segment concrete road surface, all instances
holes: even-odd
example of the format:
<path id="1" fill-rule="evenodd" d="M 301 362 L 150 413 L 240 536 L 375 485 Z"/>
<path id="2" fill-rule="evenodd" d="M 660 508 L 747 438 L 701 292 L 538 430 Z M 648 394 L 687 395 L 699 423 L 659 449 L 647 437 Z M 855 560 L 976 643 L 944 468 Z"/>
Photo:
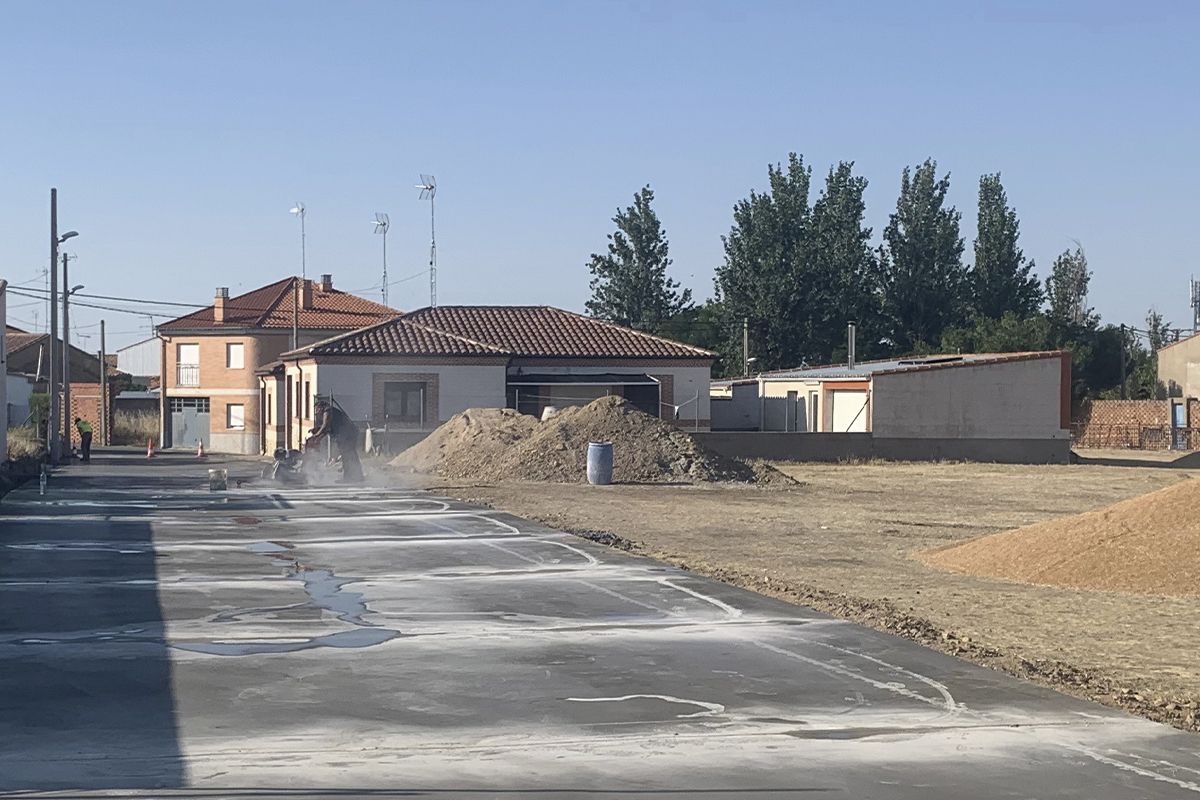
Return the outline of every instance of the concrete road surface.
<path id="1" fill-rule="evenodd" d="M 34 483 L 0 501 L 0 790 L 51 796 L 131 795 L 201 798 L 447 797 L 1012 798 L 1120 799 L 1200 795 L 1200 739 L 1020 682 L 889 636 L 616 552 L 511 517 L 413 492 L 382 488 L 282 490 L 256 485 L 214 494 L 204 484 L 208 463 L 180 457 L 101 457 L 53 476 L 43 497 Z M 253 474 L 255 464 L 231 462 L 233 476 Z"/>

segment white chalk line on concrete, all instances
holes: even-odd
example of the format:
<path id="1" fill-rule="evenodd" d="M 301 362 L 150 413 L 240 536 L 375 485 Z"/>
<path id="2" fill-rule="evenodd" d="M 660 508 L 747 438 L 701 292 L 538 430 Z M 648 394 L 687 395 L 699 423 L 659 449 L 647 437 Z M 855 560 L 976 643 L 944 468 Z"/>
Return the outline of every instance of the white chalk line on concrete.
<path id="1" fill-rule="evenodd" d="M 753 645 L 785 657 L 800 661 L 828 672 L 865 683 L 875 688 L 933 706 L 940 706 L 948 713 L 956 713 L 959 707 L 952 699 L 948 702 L 943 697 L 931 698 L 914 691 L 898 683 L 882 681 L 867 676 L 856 670 L 799 654 L 793 651 L 757 640 L 751 640 Z"/>
<path id="2" fill-rule="evenodd" d="M 633 694 L 615 697 L 568 697 L 564 699 L 569 702 L 589 703 L 618 702 L 639 699 L 655 699 L 674 704 L 695 706 L 703 710 L 688 714 L 679 714 L 675 715 L 677 719 L 685 719 L 718 715 L 725 712 L 725 706 L 721 704 L 675 697 L 670 695 L 650 694 Z"/>
<path id="3" fill-rule="evenodd" d="M 1072 743 L 1060 742 L 1060 746 L 1067 750 L 1081 754 L 1097 762 L 1159 782 L 1167 783 L 1194 793 L 1200 793 L 1200 784 L 1166 775 L 1155 770 L 1137 766 L 1101 753 L 1082 745 Z M 1184 769 L 1169 762 L 1159 761 L 1158 763 L 1177 769 Z"/>

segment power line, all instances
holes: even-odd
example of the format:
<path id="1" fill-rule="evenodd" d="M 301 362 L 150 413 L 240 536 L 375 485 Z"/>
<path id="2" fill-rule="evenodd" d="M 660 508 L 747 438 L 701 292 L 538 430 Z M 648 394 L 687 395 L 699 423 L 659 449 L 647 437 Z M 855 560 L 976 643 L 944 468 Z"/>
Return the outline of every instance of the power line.
<path id="1" fill-rule="evenodd" d="M 133 303 L 157 306 L 172 306 L 196 309 L 205 307 L 204 305 L 193 303 L 185 303 L 170 301 L 161 301 L 115 296 L 102 295 L 80 292 L 72 293 L 72 297 L 82 297 L 86 298 Z M 48 290 L 27 287 L 20 290 L 26 292 L 33 292 L 39 294 L 48 294 Z"/>

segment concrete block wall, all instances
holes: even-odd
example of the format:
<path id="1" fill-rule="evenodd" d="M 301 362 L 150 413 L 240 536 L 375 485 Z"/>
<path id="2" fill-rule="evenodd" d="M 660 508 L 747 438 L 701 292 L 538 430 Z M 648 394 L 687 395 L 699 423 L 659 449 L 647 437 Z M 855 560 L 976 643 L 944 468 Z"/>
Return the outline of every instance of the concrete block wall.
<path id="1" fill-rule="evenodd" d="M 1070 370 L 1069 355 L 1055 355 L 1050 357 L 1013 360 L 1008 362 L 923 369 L 876 375 L 872 382 L 871 415 L 870 429 L 882 438 L 905 438 L 909 437 L 1007 439 L 1069 438 L 1070 420 L 1069 402 Z"/>
<path id="2" fill-rule="evenodd" d="M 880 437 L 871 433 L 702 432 L 694 435 L 700 443 L 721 454 L 735 458 L 759 458 L 769 460 L 830 462 L 877 459 L 903 461 L 972 461 L 990 463 L 1044 464 L 1068 464 L 1070 457 L 1070 441 L 1066 439 L 1012 439 Z"/>

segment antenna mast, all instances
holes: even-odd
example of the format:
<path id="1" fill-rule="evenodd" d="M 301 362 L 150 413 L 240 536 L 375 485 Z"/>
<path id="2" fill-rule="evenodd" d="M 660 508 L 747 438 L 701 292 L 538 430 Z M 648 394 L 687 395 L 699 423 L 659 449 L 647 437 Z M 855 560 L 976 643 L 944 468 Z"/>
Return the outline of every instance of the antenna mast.
<path id="1" fill-rule="evenodd" d="M 390 226 L 388 214 L 380 212 L 376 212 L 374 222 L 376 234 L 382 234 L 383 249 L 382 294 L 382 304 L 388 307 L 388 287 L 387 252 L 386 247 L 388 230 Z"/>
<path id="2" fill-rule="evenodd" d="M 1200 281 L 1197 281 L 1194 276 L 1190 278 L 1190 301 L 1193 311 L 1193 335 L 1200 333 Z"/>
<path id="3" fill-rule="evenodd" d="M 437 307 L 437 271 L 436 248 L 435 213 L 434 199 L 437 187 L 435 177 L 429 174 L 421 174 L 421 182 L 413 187 L 420 189 L 420 200 L 428 199 L 430 203 L 431 221 L 431 232 L 430 265 L 429 269 L 430 277 L 430 307 Z"/>

